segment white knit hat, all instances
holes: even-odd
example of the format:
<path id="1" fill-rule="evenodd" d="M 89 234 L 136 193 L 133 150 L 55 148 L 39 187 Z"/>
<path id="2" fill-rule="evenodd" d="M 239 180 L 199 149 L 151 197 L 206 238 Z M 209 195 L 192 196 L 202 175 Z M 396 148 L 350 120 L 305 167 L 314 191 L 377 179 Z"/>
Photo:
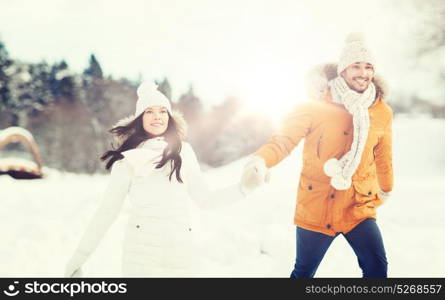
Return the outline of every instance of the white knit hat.
<path id="1" fill-rule="evenodd" d="M 149 107 L 154 106 L 162 106 L 166 108 L 171 115 L 172 113 L 171 106 L 170 102 L 165 95 L 158 91 L 158 87 L 155 83 L 151 82 L 144 82 L 140 84 L 137 90 L 138 99 L 136 105 L 135 117 L 139 116 L 142 113 Z"/>
<path id="2" fill-rule="evenodd" d="M 374 66 L 375 62 L 374 58 L 370 52 L 367 48 L 362 34 L 358 33 L 352 33 L 348 35 L 345 41 L 345 45 L 342 52 L 338 63 L 337 72 L 338 76 L 345 69 L 350 65 L 356 62 L 366 62 L 371 64 Z"/>

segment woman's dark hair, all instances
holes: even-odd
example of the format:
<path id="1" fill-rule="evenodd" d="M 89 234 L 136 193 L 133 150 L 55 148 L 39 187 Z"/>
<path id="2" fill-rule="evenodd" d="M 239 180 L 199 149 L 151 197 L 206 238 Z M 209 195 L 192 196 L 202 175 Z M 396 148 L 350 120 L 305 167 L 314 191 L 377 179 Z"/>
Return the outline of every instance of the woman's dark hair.
<path id="1" fill-rule="evenodd" d="M 126 137 L 123 143 L 115 150 L 113 144 L 112 146 L 113 150 L 106 151 L 100 158 L 103 161 L 109 160 L 106 164 L 105 168 L 110 169 L 113 164 L 118 160 L 125 158 L 121 153 L 127 150 L 133 149 L 139 146 L 143 142 L 156 136 L 145 131 L 143 127 L 143 113 L 126 125 L 116 126 L 109 130 L 109 132 L 118 136 L 119 137 Z M 181 141 L 176 122 L 173 118 L 170 113 L 168 113 L 169 117 L 168 125 L 166 131 L 162 135 L 168 144 L 166 148 L 164 149 L 161 161 L 156 166 L 157 169 L 161 168 L 165 165 L 170 162 L 171 167 L 171 171 L 169 175 L 170 182 L 174 172 L 178 182 L 183 183 L 180 173 L 182 162 L 180 154 L 182 146 Z"/>

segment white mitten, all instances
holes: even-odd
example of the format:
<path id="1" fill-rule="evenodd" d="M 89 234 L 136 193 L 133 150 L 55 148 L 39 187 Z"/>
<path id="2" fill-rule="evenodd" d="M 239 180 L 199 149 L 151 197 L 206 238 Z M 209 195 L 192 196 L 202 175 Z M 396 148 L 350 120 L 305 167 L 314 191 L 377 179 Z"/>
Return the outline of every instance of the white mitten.
<path id="1" fill-rule="evenodd" d="M 266 167 L 265 162 L 261 157 L 257 156 L 253 156 L 248 162 L 244 168 L 241 180 L 241 187 L 244 194 L 248 194 L 261 185 L 267 182 L 269 182 L 270 178 L 270 170 Z"/>
<path id="2" fill-rule="evenodd" d="M 88 257 L 88 255 L 80 252 L 78 251 L 77 250 L 67 264 L 65 269 L 65 273 L 64 277 L 82 277 L 83 275 L 83 271 L 82 273 L 81 267 Z"/>

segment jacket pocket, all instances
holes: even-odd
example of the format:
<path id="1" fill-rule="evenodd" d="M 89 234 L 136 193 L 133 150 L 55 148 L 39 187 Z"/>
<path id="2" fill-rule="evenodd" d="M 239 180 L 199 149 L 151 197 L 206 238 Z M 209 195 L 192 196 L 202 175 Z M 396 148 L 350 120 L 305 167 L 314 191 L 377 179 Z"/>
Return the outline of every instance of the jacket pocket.
<path id="1" fill-rule="evenodd" d="M 324 223 L 324 219 L 326 218 L 327 208 L 327 199 L 330 191 L 330 187 L 329 183 L 324 183 L 317 181 L 315 181 L 301 175 L 297 196 L 296 216 L 301 220 L 309 224 L 317 225 L 319 226 Z"/>
<path id="2" fill-rule="evenodd" d="M 379 186 L 377 181 L 375 180 L 365 180 L 361 181 L 354 181 L 353 184 L 355 193 L 354 194 L 354 198 L 356 203 L 364 203 L 378 199 L 377 196 L 379 190 Z"/>
<path id="3" fill-rule="evenodd" d="M 381 204 L 381 200 L 378 194 L 379 186 L 377 180 L 368 180 L 364 181 L 353 181 L 354 191 L 354 201 L 350 209 L 350 218 L 354 221 L 365 218 L 372 217 L 375 215 L 375 208 Z"/>

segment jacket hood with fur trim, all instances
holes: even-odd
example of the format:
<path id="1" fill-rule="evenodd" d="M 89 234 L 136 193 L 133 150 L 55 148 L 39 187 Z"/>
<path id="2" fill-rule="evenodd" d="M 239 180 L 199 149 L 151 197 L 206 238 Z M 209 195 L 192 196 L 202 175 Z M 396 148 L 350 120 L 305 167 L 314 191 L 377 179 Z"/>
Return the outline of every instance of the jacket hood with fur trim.
<path id="1" fill-rule="evenodd" d="M 325 96 L 329 89 L 328 82 L 333 79 L 337 77 L 337 63 L 325 63 L 316 66 L 309 71 L 306 77 L 306 92 L 309 99 L 316 100 L 320 100 Z M 377 97 L 381 97 L 382 101 L 388 102 L 388 88 L 386 82 L 379 75 L 375 75 L 372 81 L 376 88 L 377 93 Z"/>

